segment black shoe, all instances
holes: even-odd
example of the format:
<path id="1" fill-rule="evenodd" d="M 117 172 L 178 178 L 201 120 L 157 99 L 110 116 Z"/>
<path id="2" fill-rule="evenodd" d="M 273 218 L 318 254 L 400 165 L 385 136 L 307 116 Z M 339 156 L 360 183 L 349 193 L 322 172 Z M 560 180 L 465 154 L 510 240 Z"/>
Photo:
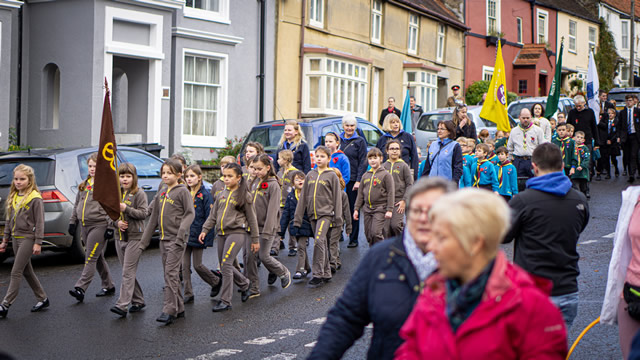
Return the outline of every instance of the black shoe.
<path id="1" fill-rule="evenodd" d="M 608 174 L 605 176 L 605 180 L 606 178 L 607 180 L 612 178 L 610 174 Z"/>
<path id="2" fill-rule="evenodd" d="M 9 306 L 5 304 L 0 304 L 0 318 L 6 318 L 7 314 L 8 314 Z"/>
<path id="3" fill-rule="evenodd" d="M 227 311 L 232 309 L 232 306 L 230 305 L 224 304 L 221 300 L 219 303 L 212 308 L 212 312 L 220 312 Z"/>
<path id="4" fill-rule="evenodd" d="M 129 309 L 129 313 L 136 313 L 141 311 L 147 305 L 143 304 L 132 304 Z"/>
<path id="5" fill-rule="evenodd" d="M 194 301 L 194 296 L 189 296 L 184 298 L 184 304 L 193 303 Z"/>
<path id="6" fill-rule="evenodd" d="M 222 275 L 220 271 L 216 270 L 211 270 L 213 274 L 217 277 L 218 277 L 218 284 L 215 285 L 211 287 L 210 297 L 216 297 L 219 293 L 221 289 L 222 283 Z"/>
<path id="7" fill-rule="evenodd" d="M 336 268 L 337 270 L 341 270 L 341 264 L 338 264 Z"/>
<path id="8" fill-rule="evenodd" d="M 297 249 L 293 248 L 289 249 L 289 251 L 288 256 L 291 257 L 297 256 Z"/>
<path id="9" fill-rule="evenodd" d="M 280 245 L 279 249 L 281 250 L 285 249 L 285 245 L 283 241 L 281 239 L 280 241 Z"/>
<path id="10" fill-rule="evenodd" d="M 268 285 L 273 285 L 277 279 L 277 275 L 272 273 L 269 273 L 268 278 Z"/>
<path id="11" fill-rule="evenodd" d="M 166 325 L 170 325 L 175 319 L 175 317 L 171 315 L 164 313 L 163 313 L 155 320 L 158 322 L 164 323 Z"/>
<path id="12" fill-rule="evenodd" d="M 121 309 L 116 306 L 112 306 L 114 307 L 110 308 L 110 311 L 118 315 L 123 318 L 127 316 L 127 311 Z"/>
<path id="13" fill-rule="evenodd" d="M 334 267 L 330 267 L 331 273 L 334 274 L 337 272 L 336 268 Z"/>
<path id="14" fill-rule="evenodd" d="M 246 302 L 249 298 L 250 297 L 250 293 L 248 289 L 246 290 L 241 291 L 241 300 L 242 302 Z"/>
<path id="15" fill-rule="evenodd" d="M 287 273 L 280 278 L 281 282 L 281 287 L 284 289 L 288 288 L 291 283 L 291 275 L 289 271 L 287 271 Z"/>
<path id="16" fill-rule="evenodd" d="M 298 280 L 302 279 L 303 277 L 303 272 L 298 271 L 298 273 L 297 271 L 293 277 L 293 279 Z M 306 276 L 306 273 L 305 274 Z"/>
<path id="17" fill-rule="evenodd" d="M 308 282 L 307 286 L 311 288 L 316 288 L 322 286 L 324 283 L 322 279 L 320 278 L 314 277 Z"/>
<path id="18" fill-rule="evenodd" d="M 74 290 L 70 290 L 69 293 L 72 296 L 79 302 L 83 302 L 85 295 L 84 296 L 85 292 L 81 288 L 77 287 L 76 286 Z"/>
<path id="19" fill-rule="evenodd" d="M 270 255 L 274 257 L 278 256 L 278 252 L 276 250 L 272 249 L 270 251 Z"/>
<path id="20" fill-rule="evenodd" d="M 635 180 L 636 179 L 632 176 L 631 175 L 628 179 L 628 183 L 633 183 Z"/>
<path id="21" fill-rule="evenodd" d="M 103 297 L 109 295 L 114 295 L 115 293 L 115 287 L 108 289 L 103 288 L 102 290 L 97 293 L 96 292 L 96 297 Z"/>
<path id="22" fill-rule="evenodd" d="M 348 242 L 350 243 L 346 246 L 349 248 L 353 248 L 358 247 L 358 243 L 354 242 Z"/>
<path id="23" fill-rule="evenodd" d="M 322 280 L 324 283 L 328 283 L 332 281 L 332 278 L 322 278 Z"/>
<path id="24" fill-rule="evenodd" d="M 602 179 L 601 175 L 599 174 L 595 177 L 595 181 L 601 181 Z"/>
<path id="25" fill-rule="evenodd" d="M 38 312 L 44 308 L 45 308 L 49 307 L 50 303 L 48 298 L 45 298 L 44 300 L 37 303 L 32 307 L 31 312 Z"/>
<path id="26" fill-rule="evenodd" d="M 183 311 L 177 314 L 177 318 L 184 318 L 185 316 L 185 311 Z"/>

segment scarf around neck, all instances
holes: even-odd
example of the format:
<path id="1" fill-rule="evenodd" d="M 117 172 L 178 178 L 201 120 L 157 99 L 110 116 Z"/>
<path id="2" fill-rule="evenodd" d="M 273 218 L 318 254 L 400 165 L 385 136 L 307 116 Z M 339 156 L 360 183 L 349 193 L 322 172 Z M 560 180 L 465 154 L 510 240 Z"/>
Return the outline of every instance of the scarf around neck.
<path id="1" fill-rule="evenodd" d="M 495 262 L 495 257 L 475 279 L 466 284 L 461 284 L 457 279 L 450 279 L 446 280 L 446 313 L 449 319 L 450 325 L 455 333 L 462 324 L 471 314 L 480 303 Z"/>
<path id="2" fill-rule="evenodd" d="M 418 247 L 407 228 L 405 226 L 403 237 L 403 244 L 407 253 L 407 255 L 417 274 L 421 282 L 425 280 L 428 276 L 436 270 L 438 265 L 431 251 L 425 254 Z"/>

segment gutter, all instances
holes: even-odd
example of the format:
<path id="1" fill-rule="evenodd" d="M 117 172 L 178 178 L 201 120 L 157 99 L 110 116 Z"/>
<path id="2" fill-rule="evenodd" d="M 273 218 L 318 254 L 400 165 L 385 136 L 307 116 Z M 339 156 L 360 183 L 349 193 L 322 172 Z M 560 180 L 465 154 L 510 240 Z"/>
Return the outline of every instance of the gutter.
<path id="1" fill-rule="evenodd" d="M 301 110 L 302 98 L 303 76 L 304 45 L 304 40 L 306 17 L 306 8 L 307 0 L 302 0 L 301 9 L 300 37 L 299 50 L 299 67 L 298 71 L 299 75 L 298 90 L 297 116 L 298 120 L 302 118 Z"/>
<path id="2" fill-rule="evenodd" d="M 17 63 L 18 67 L 17 72 L 17 93 L 16 100 L 17 104 L 16 111 L 16 127 L 17 145 L 21 145 L 21 134 L 22 122 L 21 118 L 22 114 L 21 110 L 22 94 L 22 69 L 23 47 L 23 7 L 21 6 L 18 10 L 18 58 Z"/>
<path id="3" fill-rule="evenodd" d="M 397 6 L 402 7 L 406 9 L 410 9 L 413 11 L 421 13 L 424 15 L 441 20 L 460 29 L 467 30 L 467 31 L 472 29 L 465 24 L 451 18 L 445 16 L 439 13 L 425 7 L 418 6 L 404 0 L 389 0 L 389 2 Z"/>
<path id="4" fill-rule="evenodd" d="M 266 0 L 258 0 L 260 3 L 260 28 L 259 51 L 259 76 L 258 74 L 259 82 L 258 119 L 258 123 L 264 122 L 264 113 L 265 91 L 265 43 L 266 21 Z"/>

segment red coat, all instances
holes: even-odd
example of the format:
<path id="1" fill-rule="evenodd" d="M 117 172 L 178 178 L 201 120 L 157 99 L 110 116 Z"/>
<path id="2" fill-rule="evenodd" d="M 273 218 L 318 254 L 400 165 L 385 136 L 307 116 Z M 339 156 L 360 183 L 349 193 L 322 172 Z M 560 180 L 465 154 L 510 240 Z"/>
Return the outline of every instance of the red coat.
<path id="1" fill-rule="evenodd" d="M 504 253 L 499 252 L 480 303 L 454 335 L 445 311 L 446 293 L 445 280 L 438 272 L 428 278 L 424 292 L 420 295 L 412 312 L 400 331 L 400 335 L 406 341 L 395 353 L 395 359 L 488 359 L 492 360 L 509 359 L 553 359 L 564 360 L 567 354 L 567 334 L 564 321 L 560 311 L 554 306 L 547 295 L 551 289 L 551 282 L 541 279 L 537 282 L 528 274 L 516 265 L 508 262 Z"/>

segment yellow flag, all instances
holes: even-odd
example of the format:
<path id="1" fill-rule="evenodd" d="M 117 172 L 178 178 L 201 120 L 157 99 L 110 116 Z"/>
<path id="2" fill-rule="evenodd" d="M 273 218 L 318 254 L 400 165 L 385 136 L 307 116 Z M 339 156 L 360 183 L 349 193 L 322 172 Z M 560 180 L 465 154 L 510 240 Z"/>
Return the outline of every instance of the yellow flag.
<path id="1" fill-rule="evenodd" d="M 479 116 L 497 124 L 497 129 L 503 131 L 510 131 L 511 129 L 507 109 L 507 95 L 505 69 L 501 48 L 501 43 L 499 40 L 498 43 L 497 53 L 494 70 L 486 98 Z"/>

